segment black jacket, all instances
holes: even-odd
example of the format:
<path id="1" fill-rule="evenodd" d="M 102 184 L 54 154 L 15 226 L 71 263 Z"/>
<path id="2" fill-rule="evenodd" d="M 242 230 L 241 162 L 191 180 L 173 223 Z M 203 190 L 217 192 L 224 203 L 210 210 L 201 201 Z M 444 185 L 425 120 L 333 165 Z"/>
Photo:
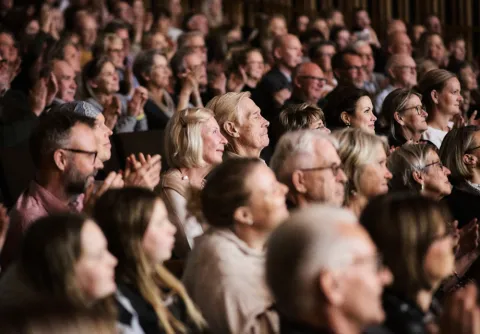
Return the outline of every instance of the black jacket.
<path id="1" fill-rule="evenodd" d="M 395 334 L 427 334 L 425 326 L 426 314 L 414 303 L 406 298 L 400 297 L 392 293 L 385 291 L 383 295 L 383 305 L 386 315 L 386 320 L 384 324 L 385 327 Z"/>
<path id="2" fill-rule="evenodd" d="M 480 201 L 480 190 L 478 190 L 473 187 L 466 182 L 464 182 L 454 186 L 451 194 L 444 199 L 448 206 L 455 220 L 458 220 L 458 227 L 461 228 L 467 224 L 475 218 L 480 218 L 480 206 L 478 205 Z"/>

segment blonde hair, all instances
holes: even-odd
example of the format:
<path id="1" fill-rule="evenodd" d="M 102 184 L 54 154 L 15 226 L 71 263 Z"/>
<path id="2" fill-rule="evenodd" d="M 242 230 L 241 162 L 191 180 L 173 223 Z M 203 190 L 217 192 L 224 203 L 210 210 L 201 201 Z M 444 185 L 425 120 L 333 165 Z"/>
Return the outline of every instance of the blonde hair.
<path id="1" fill-rule="evenodd" d="M 202 127 L 204 123 L 214 116 L 213 112 L 209 109 L 205 108 L 188 108 L 175 113 L 168 123 L 165 132 L 165 153 L 168 165 L 172 168 L 191 168 L 204 166 L 205 162 L 202 157 L 203 153 Z"/>
<path id="2" fill-rule="evenodd" d="M 157 202 L 163 202 L 152 191 L 142 188 L 125 188 L 121 189 L 110 190 L 101 197 L 95 205 L 94 216 L 108 241 L 109 251 L 119 260 L 115 272 L 116 279 L 122 282 L 132 284 L 137 288 L 141 295 L 153 308 L 158 318 L 159 325 L 164 329 L 167 334 L 182 333 L 188 333 L 186 326 L 169 311 L 165 304 L 168 295 L 161 288 L 166 288 L 171 291 L 170 295 L 177 295 L 185 305 L 186 314 L 199 330 L 206 327 L 206 322 L 188 295 L 182 283 L 161 264 L 155 265 L 149 260 L 143 248 L 142 241 L 152 218 L 154 208 Z"/>
<path id="3" fill-rule="evenodd" d="M 235 92 L 230 92 L 225 94 L 216 96 L 206 104 L 206 108 L 212 110 L 219 125 L 223 134 L 228 136 L 223 129 L 223 125 L 227 122 L 239 123 L 239 106 L 242 99 L 246 98 L 250 98 L 251 94 L 250 92 L 243 92 L 239 93 Z"/>
<path id="4" fill-rule="evenodd" d="M 443 140 L 439 155 L 443 164 L 451 171 L 450 177 L 455 184 L 472 178 L 473 175 L 471 170 L 466 165 L 463 160 L 464 155 L 470 152 L 474 148 L 480 144 L 475 142 L 474 137 L 476 132 L 480 131 L 480 127 L 472 125 L 464 127 L 452 129 Z"/>
<path id="5" fill-rule="evenodd" d="M 338 153 L 343 164 L 345 173 L 348 178 L 346 189 L 348 195 L 351 195 L 353 191 L 359 190 L 360 178 L 362 174 L 364 167 L 373 161 L 374 153 L 375 149 L 380 145 L 388 153 L 388 146 L 385 137 L 381 137 L 365 132 L 364 130 L 352 128 L 347 128 L 342 130 L 334 132 L 333 135 L 339 142 L 339 148 Z M 347 205 L 349 200 L 349 196 L 346 196 Z"/>
<path id="6" fill-rule="evenodd" d="M 431 144 L 424 143 L 416 144 L 409 144 L 407 143 L 394 151 L 389 157 L 387 161 L 387 167 L 392 174 L 392 178 L 389 182 L 389 189 L 392 191 L 411 191 L 420 192 L 421 188 L 421 185 L 413 179 L 413 171 L 421 171 L 427 164 L 427 156 L 430 151 L 436 152 L 435 147 Z"/>

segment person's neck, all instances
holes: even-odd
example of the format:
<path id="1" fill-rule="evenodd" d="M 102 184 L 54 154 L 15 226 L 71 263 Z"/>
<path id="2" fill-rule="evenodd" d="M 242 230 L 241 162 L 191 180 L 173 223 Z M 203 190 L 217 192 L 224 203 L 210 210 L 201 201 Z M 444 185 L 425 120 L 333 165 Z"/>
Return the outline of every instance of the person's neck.
<path id="1" fill-rule="evenodd" d="M 421 140 L 422 132 L 415 131 L 410 129 L 406 127 L 403 127 L 402 130 L 402 134 L 404 138 L 408 141 L 409 140 L 411 140 L 416 143 L 420 141 Z"/>
<path id="2" fill-rule="evenodd" d="M 35 180 L 39 185 L 45 189 L 54 196 L 60 201 L 67 206 L 72 200 L 75 195 L 73 194 L 69 194 L 66 190 L 65 186 L 59 174 L 55 173 L 45 174 L 41 173 L 37 173 Z"/>
<path id="3" fill-rule="evenodd" d="M 444 131 L 449 131 L 448 123 L 450 122 L 450 116 L 446 114 L 442 113 L 437 109 L 431 114 L 429 114 L 433 117 L 427 122 L 429 126 L 435 129 L 441 130 Z"/>
<path id="4" fill-rule="evenodd" d="M 357 193 L 357 194 L 352 195 L 351 194 L 349 204 L 346 206 L 356 215 L 354 216 L 360 217 L 361 214 L 368 202 L 368 199 L 364 196 Z"/>
<path id="5" fill-rule="evenodd" d="M 437 192 L 431 191 L 428 189 L 424 189 L 419 193 L 424 196 L 426 197 L 434 200 L 437 201 L 441 200 L 443 197 L 443 195 L 442 194 Z"/>
<path id="6" fill-rule="evenodd" d="M 260 251 L 264 251 L 265 244 L 270 234 L 270 231 L 266 232 L 266 231 L 256 229 L 249 225 L 243 224 L 234 224 L 234 232 L 238 238 L 245 242 L 250 248 Z"/>
<path id="7" fill-rule="evenodd" d="M 277 62 L 276 66 L 281 72 L 289 77 L 291 77 L 292 71 L 289 67 L 280 62 Z"/>
<path id="8" fill-rule="evenodd" d="M 303 208 L 307 206 L 308 206 L 309 202 L 302 194 L 298 194 L 298 193 L 290 197 L 297 208 Z"/>
<path id="9" fill-rule="evenodd" d="M 148 87 L 148 91 L 151 97 L 156 101 L 161 101 L 163 97 L 164 93 L 164 89 L 165 88 L 154 85 L 149 85 Z"/>
<path id="10" fill-rule="evenodd" d="M 192 186 L 199 188 L 201 188 L 203 184 L 204 179 L 211 169 L 213 167 L 209 165 L 209 166 L 202 167 L 186 168 L 179 168 L 180 172 L 181 172 L 182 176 L 187 176 L 189 181 Z"/>
<path id="11" fill-rule="evenodd" d="M 239 155 L 243 157 L 259 158 L 261 152 L 263 148 L 247 147 L 240 145 L 239 145 L 234 142 L 231 146 L 232 147 L 234 152 Z"/>
<path id="12" fill-rule="evenodd" d="M 480 184 L 480 172 L 476 167 L 472 172 L 472 176 L 469 181 L 474 184 Z"/>
<path id="13" fill-rule="evenodd" d="M 257 85 L 259 81 L 259 79 L 251 78 L 253 77 L 248 76 L 246 81 L 245 84 L 250 87 L 252 88 L 256 88 Z"/>
<path id="14" fill-rule="evenodd" d="M 107 105 L 111 103 L 113 94 L 100 93 L 96 93 L 96 98 L 99 103 L 103 106 Z"/>
<path id="15" fill-rule="evenodd" d="M 294 97 L 300 100 L 310 104 L 317 105 L 319 99 L 312 98 L 308 98 L 308 96 L 301 91 L 299 90 L 295 90 L 293 96 Z"/>
<path id="16" fill-rule="evenodd" d="M 420 290 L 417 294 L 415 301 L 417 305 L 422 311 L 426 313 L 429 309 L 432 302 L 433 295 L 433 291 L 424 290 Z"/>

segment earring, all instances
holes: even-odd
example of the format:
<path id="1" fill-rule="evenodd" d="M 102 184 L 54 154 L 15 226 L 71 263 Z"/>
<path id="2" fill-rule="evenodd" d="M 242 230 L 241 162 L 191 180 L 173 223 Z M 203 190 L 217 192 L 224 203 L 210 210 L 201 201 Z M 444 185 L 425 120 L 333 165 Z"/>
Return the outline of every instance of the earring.
<path id="1" fill-rule="evenodd" d="M 350 123 L 348 122 L 346 122 L 346 126 L 349 127 L 350 127 Z"/>
<path id="2" fill-rule="evenodd" d="M 424 189 L 424 184 L 422 182 L 421 187 L 421 191 L 425 190 Z"/>

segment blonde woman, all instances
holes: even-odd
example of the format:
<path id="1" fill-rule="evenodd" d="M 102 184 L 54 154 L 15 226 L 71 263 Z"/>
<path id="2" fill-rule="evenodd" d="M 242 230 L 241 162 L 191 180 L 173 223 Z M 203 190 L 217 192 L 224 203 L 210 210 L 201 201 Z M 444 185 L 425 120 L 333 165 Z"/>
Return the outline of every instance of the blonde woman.
<path id="1" fill-rule="evenodd" d="M 116 296 L 118 308 L 118 321 L 120 329 L 128 329 L 128 333 L 191 333 L 191 330 L 200 331 L 206 326 L 205 321 L 188 296 L 183 286 L 168 270 L 163 267 L 163 262 L 170 258 L 173 246 L 176 229 L 168 219 L 168 215 L 164 204 L 152 191 L 141 188 L 126 188 L 108 192 L 101 197 L 96 204 L 93 214 L 108 240 L 110 252 L 117 257 L 118 263 L 115 273 L 118 290 Z"/>
<path id="2" fill-rule="evenodd" d="M 445 70 L 439 69 L 427 72 L 420 81 L 418 87 L 420 93 L 423 97 L 423 103 L 428 114 L 427 122 L 428 126 L 427 130 L 423 133 L 422 138 L 431 142 L 439 149 L 444 137 L 453 126 L 452 122 L 456 116 L 459 116 L 461 112 L 461 106 L 463 99 L 461 95 L 461 89 L 460 82 L 454 74 Z"/>
<path id="3" fill-rule="evenodd" d="M 387 167 L 387 144 L 384 139 L 361 129 L 344 129 L 333 134 L 339 143 L 339 148 L 338 153 L 344 167 L 344 171 L 348 179 L 345 198 L 345 206 L 351 210 L 355 215 L 359 216 L 370 199 L 378 195 L 383 194 L 388 192 L 388 182 L 392 177 L 392 175 Z"/>
<path id="4" fill-rule="evenodd" d="M 168 165 L 170 169 L 163 174 L 160 185 L 155 189 L 164 201 L 168 211 L 170 219 L 177 229 L 177 234 L 174 251 L 176 258 L 184 259 L 192 247 L 194 238 L 203 233 L 203 229 L 199 222 L 193 217 L 188 217 L 186 209 L 187 199 L 187 193 L 190 187 L 203 189 L 204 178 L 214 166 L 222 162 L 222 158 L 227 141 L 221 133 L 219 126 L 211 110 L 204 108 L 191 108 L 175 113 L 168 123 L 165 132 L 165 153 Z"/>
<path id="5" fill-rule="evenodd" d="M 210 225 L 208 231 L 198 239 L 188 259 L 183 278 L 184 284 L 192 298 L 199 307 L 208 323 L 211 334 L 237 333 L 242 334 L 265 334 L 278 333 L 278 317 L 272 309 L 273 299 L 266 285 L 265 278 L 265 244 L 270 234 L 288 215 L 285 200 L 288 187 L 278 182 L 273 172 L 258 158 L 238 158 L 227 160 L 212 171 L 203 190 L 192 192 L 188 209 L 200 219 Z"/>

